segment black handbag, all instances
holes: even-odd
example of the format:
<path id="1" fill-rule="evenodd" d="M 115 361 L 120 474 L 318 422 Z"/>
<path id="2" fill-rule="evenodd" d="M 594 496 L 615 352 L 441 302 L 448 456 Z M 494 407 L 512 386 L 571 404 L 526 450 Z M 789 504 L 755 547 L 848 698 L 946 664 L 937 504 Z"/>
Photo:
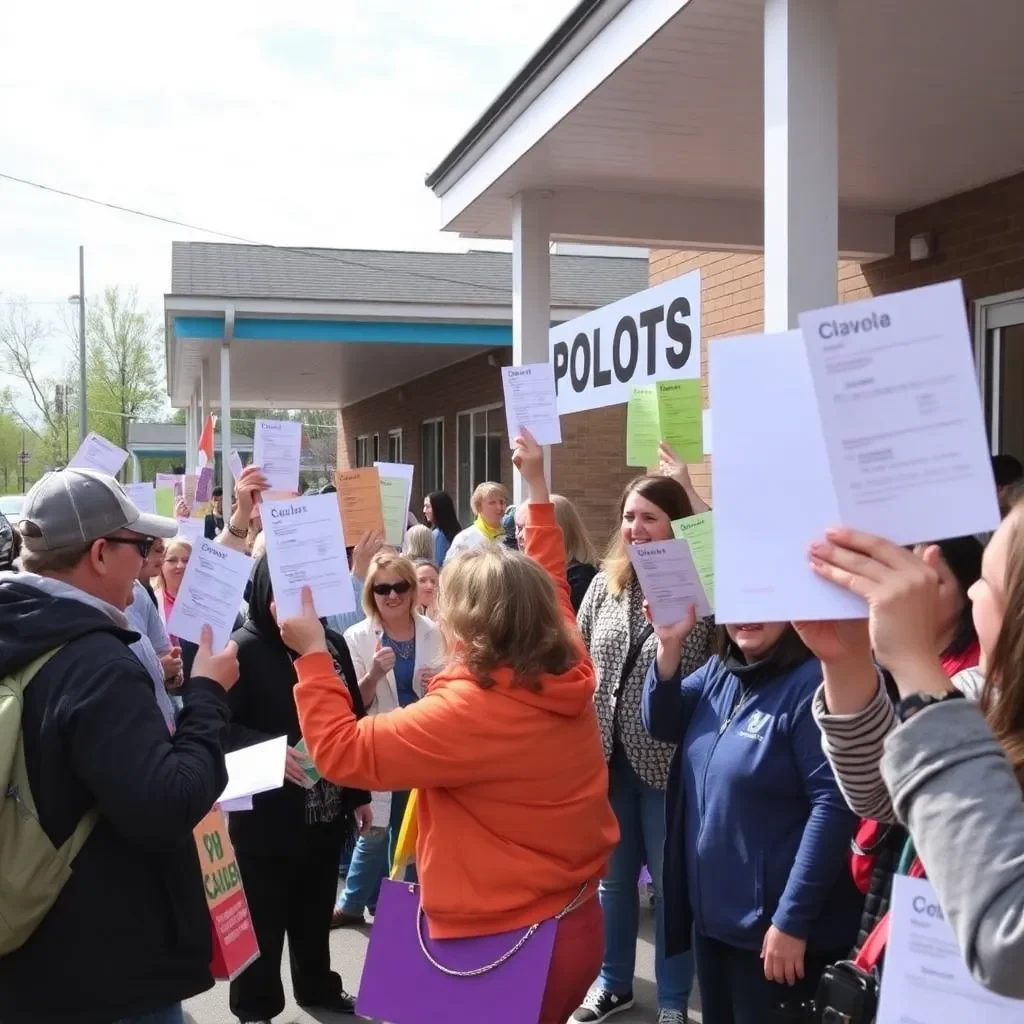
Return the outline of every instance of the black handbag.
<path id="1" fill-rule="evenodd" d="M 872 1024 L 877 1014 L 879 984 L 877 972 L 873 969 L 868 972 L 853 961 L 841 961 L 826 968 L 822 975 L 815 1001 L 817 1011 L 816 1024 Z"/>

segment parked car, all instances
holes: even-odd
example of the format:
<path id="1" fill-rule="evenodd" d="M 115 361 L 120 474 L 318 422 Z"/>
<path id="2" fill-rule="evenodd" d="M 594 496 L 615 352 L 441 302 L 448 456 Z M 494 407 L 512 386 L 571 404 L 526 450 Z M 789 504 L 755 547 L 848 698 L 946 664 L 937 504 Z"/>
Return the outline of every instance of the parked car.
<path id="1" fill-rule="evenodd" d="M 0 512 L 0 571 L 7 571 L 13 568 L 14 546 L 14 536 L 12 527 L 7 517 Z"/>
<path id="2" fill-rule="evenodd" d="M 5 516 L 13 522 L 16 522 L 21 513 L 25 498 L 25 495 L 5 495 L 0 497 L 0 514 Z"/>

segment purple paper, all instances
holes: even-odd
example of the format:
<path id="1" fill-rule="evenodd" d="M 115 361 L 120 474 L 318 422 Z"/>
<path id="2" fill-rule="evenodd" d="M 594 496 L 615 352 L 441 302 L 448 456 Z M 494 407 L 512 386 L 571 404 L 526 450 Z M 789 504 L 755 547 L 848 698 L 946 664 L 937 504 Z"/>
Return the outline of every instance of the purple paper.
<path id="1" fill-rule="evenodd" d="M 639 880 L 639 885 L 644 886 L 653 884 L 653 880 L 648 867 L 645 863 L 641 869 Z"/>
<path id="2" fill-rule="evenodd" d="M 499 967 L 473 978 L 453 978 L 439 971 L 423 955 L 416 933 L 420 889 L 408 883 L 387 880 L 383 881 L 363 970 L 357 1003 L 357 1014 L 395 1024 L 534 1024 L 538 1021 L 552 956 L 557 924 L 553 919 L 544 922 L 523 947 Z M 453 970 L 473 970 L 495 962 L 515 946 L 525 931 L 521 930 L 472 939 L 426 940 L 427 949 L 438 963 Z"/>
<path id="3" fill-rule="evenodd" d="M 195 500 L 199 503 L 207 503 L 212 499 L 213 468 L 210 464 L 201 469 L 197 480 Z"/>

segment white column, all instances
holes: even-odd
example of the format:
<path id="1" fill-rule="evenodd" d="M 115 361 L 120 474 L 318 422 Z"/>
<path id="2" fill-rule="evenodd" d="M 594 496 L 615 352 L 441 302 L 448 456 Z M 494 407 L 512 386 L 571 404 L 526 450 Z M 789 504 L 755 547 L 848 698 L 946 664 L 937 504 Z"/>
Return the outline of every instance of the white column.
<path id="1" fill-rule="evenodd" d="M 837 120 L 837 0 L 765 0 L 764 65 L 764 294 L 765 330 L 772 333 L 797 327 L 797 313 L 837 302 L 838 223 Z"/>
<path id="2" fill-rule="evenodd" d="M 186 473 L 192 472 L 191 454 L 192 448 L 193 418 L 193 405 L 191 395 L 185 411 L 185 438 L 184 443 L 185 451 L 184 464 Z"/>
<path id="3" fill-rule="evenodd" d="M 190 432 L 188 440 L 187 464 L 187 472 L 195 473 L 197 469 L 197 447 L 199 434 L 198 413 L 198 402 L 196 393 L 193 388 L 190 400 Z"/>
<path id="4" fill-rule="evenodd" d="M 210 376 L 210 370 L 209 359 L 205 358 L 202 361 L 201 374 L 199 380 L 200 410 L 200 433 L 205 423 L 211 409 Z"/>
<path id="5" fill-rule="evenodd" d="M 550 300 L 550 238 L 548 214 L 549 197 L 545 194 L 525 193 L 513 198 L 513 261 L 512 307 L 513 365 L 519 365 L 549 361 Z M 523 480 L 515 472 L 513 501 L 517 504 L 525 499 Z M 545 473 L 550 487 L 551 471 L 550 449 L 546 447 L 544 453 Z"/>
<path id="6" fill-rule="evenodd" d="M 226 340 L 221 345 L 220 366 L 220 422 L 222 469 L 221 484 L 223 491 L 223 505 L 226 520 L 230 518 L 232 506 L 233 478 L 230 469 L 231 431 L 230 342 Z"/>
<path id="7" fill-rule="evenodd" d="M 133 483 L 137 483 L 141 482 L 141 464 L 137 453 L 132 452 L 131 457 L 131 479 Z"/>

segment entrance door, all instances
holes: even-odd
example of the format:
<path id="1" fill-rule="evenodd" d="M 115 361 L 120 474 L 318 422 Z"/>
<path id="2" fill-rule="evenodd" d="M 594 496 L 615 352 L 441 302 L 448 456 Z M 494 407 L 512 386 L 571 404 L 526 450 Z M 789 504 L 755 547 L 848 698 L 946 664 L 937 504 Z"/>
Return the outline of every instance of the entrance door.
<path id="1" fill-rule="evenodd" d="M 1024 462 L 1024 292 L 982 300 L 976 304 L 976 333 L 977 359 L 992 454 L 1010 454 Z"/>

